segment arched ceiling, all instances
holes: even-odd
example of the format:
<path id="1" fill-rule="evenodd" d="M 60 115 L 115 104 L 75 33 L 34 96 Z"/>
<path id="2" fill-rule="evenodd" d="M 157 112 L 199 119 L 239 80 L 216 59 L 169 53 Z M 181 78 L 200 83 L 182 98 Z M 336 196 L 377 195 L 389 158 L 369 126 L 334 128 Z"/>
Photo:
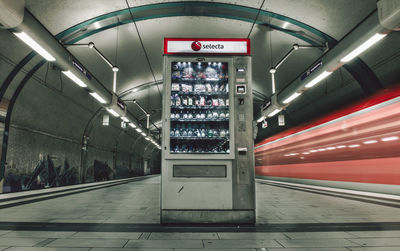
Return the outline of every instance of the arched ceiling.
<path id="1" fill-rule="evenodd" d="M 162 41 L 164 37 L 247 37 L 251 38 L 253 71 L 253 83 L 255 102 L 258 102 L 271 95 L 269 68 L 280 60 L 291 48 L 293 44 L 316 45 L 334 44 L 341 39 L 376 8 L 376 0 L 264 0 L 248 0 L 188 1 L 142 0 L 93 0 L 77 1 L 55 0 L 26 0 L 26 8 L 55 36 L 64 44 L 85 43 L 94 42 L 97 48 L 112 62 L 119 67 L 117 93 L 127 100 L 137 99 L 142 106 L 151 113 L 151 119 L 155 124 L 160 123 L 161 113 L 161 101 L 160 94 L 162 90 L 163 50 Z M 312 48 L 295 52 L 281 67 L 276 75 L 278 90 L 287 85 L 323 54 L 323 49 Z M 93 51 L 83 47 L 67 47 L 69 51 L 81 61 L 107 88 L 112 89 L 112 71 Z M 145 119 L 142 112 L 133 104 L 128 103 L 129 110 L 138 118 Z M 342 81 L 351 78 L 346 72 L 340 72 Z M 135 18 L 137 29 L 132 21 L 128 7 Z M 140 44 L 138 31 L 143 42 L 144 48 Z M 148 56 L 148 63 L 145 52 Z"/>

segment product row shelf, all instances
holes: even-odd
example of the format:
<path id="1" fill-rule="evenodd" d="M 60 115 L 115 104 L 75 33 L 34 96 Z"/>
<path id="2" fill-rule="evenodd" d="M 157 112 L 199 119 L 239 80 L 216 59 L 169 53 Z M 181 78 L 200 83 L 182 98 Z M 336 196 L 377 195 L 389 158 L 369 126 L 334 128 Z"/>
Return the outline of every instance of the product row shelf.
<path id="1" fill-rule="evenodd" d="M 197 140 L 195 141 L 202 140 L 227 140 L 230 138 L 228 137 L 214 137 L 216 136 L 208 137 L 200 137 L 178 136 L 171 136 L 170 139 L 173 140 Z"/>
<path id="2" fill-rule="evenodd" d="M 180 119 L 172 118 L 169 120 L 177 122 L 224 122 L 229 121 L 229 118 L 218 118 L 202 119 Z"/>
<path id="3" fill-rule="evenodd" d="M 229 109 L 229 106 L 197 106 L 191 105 L 193 106 L 177 106 L 173 105 L 172 104 L 171 109 L 179 109 L 184 110 L 184 109 L 201 110 L 205 110 L 222 109 Z"/>
<path id="4" fill-rule="evenodd" d="M 200 91 L 192 92 L 176 91 L 172 90 L 171 92 L 174 94 L 185 95 L 194 95 L 211 96 L 223 96 L 225 97 L 229 95 L 229 92 L 223 91 L 214 92 Z"/>

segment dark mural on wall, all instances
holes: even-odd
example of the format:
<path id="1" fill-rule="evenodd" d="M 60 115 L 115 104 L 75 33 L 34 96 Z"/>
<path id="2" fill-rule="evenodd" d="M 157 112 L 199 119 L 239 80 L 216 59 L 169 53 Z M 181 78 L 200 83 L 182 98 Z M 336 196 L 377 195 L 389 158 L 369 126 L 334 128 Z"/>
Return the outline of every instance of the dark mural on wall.
<path id="1" fill-rule="evenodd" d="M 19 191 L 39 189 L 43 188 L 77 184 L 78 182 L 78 172 L 77 167 L 70 167 L 69 163 L 67 158 L 64 159 L 63 165 L 55 166 L 51 156 L 49 155 L 40 155 L 39 160 L 32 173 L 26 173 L 19 171 L 18 167 L 11 165 L 6 165 L 6 176 L 5 181 L 3 187 L 3 192 L 15 192 Z"/>
<path id="2" fill-rule="evenodd" d="M 30 190 L 41 189 L 49 187 L 54 187 L 79 184 L 79 172 L 78 167 L 71 167 L 66 157 L 62 165 L 55 166 L 52 155 L 40 155 L 38 162 L 31 173 L 22 171 L 14 165 L 6 165 L 6 177 L 3 186 L 3 192 L 16 192 Z M 109 166 L 107 162 L 103 162 L 98 160 L 94 160 L 94 164 L 88 168 L 86 182 L 93 182 L 109 180 L 117 178 L 123 178 L 136 176 L 135 175 L 132 169 L 119 167 L 116 172 Z"/>

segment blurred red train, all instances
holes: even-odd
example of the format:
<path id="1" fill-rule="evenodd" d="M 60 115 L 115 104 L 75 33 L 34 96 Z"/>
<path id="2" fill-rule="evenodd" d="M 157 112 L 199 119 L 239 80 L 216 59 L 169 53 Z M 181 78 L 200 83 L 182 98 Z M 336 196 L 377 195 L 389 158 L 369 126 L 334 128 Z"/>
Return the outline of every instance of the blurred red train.
<path id="1" fill-rule="evenodd" d="M 349 107 L 324 117 L 312 123 L 294 128 L 278 134 L 259 143 L 255 147 L 256 175 L 260 178 L 290 182 L 377 192 L 396 194 L 400 194 L 400 85 L 382 91 Z"/>

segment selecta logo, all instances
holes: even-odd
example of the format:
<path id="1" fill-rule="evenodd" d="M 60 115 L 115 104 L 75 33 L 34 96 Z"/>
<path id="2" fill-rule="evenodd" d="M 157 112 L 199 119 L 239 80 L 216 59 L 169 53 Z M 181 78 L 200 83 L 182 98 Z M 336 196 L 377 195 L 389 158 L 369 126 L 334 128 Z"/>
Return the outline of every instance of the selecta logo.
<path id="1" fill-rule="evenodd" d="M 194 41 L 191 45 L 192 50 L 197 51 L 202 50 L 200 49 L 211 50 L 222 50 L 224 49 L 224 45 L 219 43 L 215 44 L 216 43 L 202 44 L 198 41 Z"/>
<path id="2" fill-rule="evenodd" d="M 191 45 L 192 50 L 197 51 L 199 51 L 200 50 L 202 45 L 201 44 L 199 41 L 194 41 Z"/>

